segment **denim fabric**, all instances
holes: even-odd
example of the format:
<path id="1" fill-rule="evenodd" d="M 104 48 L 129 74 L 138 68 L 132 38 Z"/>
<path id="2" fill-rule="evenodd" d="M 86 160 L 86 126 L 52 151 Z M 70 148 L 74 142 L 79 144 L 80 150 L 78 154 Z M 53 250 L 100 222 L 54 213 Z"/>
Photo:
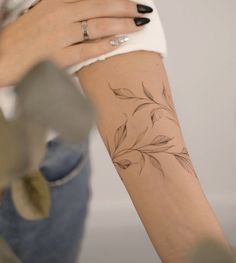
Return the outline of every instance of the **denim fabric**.
<path id="1" fill-rule="evenodd" d="M 6 189 L 0 208 L 0 235 L 6 240 L 20 260 L 24 263 L 76 263 L 78 258 L 81 242 L 84 232 L 85 220 L 87 215 L 89 202 L 91 195 L 90 185 L 91 165 L 89 157 L 89 137 L 78 145 L 70 145 L 63 143 L 58 137 L 47 144 L 47 151 L 43 160 L 40 166 L 41 171 L 47 180 L 50 186 L 52 198 L 52 205 L 50 215 L 47 219 L 32 221 L 23 219 L 16 211 L 12 202 L 10 189 Z"/>

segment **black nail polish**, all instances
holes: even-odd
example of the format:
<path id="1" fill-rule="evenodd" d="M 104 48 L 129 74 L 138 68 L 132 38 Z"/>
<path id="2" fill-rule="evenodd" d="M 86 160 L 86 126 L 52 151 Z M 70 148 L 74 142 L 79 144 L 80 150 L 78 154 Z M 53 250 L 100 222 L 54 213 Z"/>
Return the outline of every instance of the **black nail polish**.
<path id="1" fill-rule="evenodd" d="M 137 9 L 139 13 L 149 13 L 153 12 L 153 10 L 150 6 L 139 4 L 137 4 Z"/>
<path id="2" fill-rule="evenodd" d="M 136 17 L 135 16 L 134 21 L 136 25 L 136 26 L 140 26 L 146 24 L 150 22 L 150 19 L 145 17 Z"/>

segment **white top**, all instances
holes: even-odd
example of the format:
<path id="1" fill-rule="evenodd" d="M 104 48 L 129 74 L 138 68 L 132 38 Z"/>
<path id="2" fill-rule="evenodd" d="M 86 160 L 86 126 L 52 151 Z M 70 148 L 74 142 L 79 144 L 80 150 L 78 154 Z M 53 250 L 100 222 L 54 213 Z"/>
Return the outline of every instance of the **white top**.
<path id="1" fill-rule="evenodd" d="M 68 73 L 72 74 L 74 73 L 83 67 L 99 60 L 103 60 L 107 58 L 115 55 L 129 52 L 137 50 L 145 50 L 152 51 L 160 53 L 163 57 L 167 57 L 167 52 L 166 41 L 163 29 L 159 15 L 157 9 L 153 0 L 142 0 L 137 2 L 139 3 L 151 6 L 153 8 L 153 12 L 145 15 L 151 19 L 150 23 L 140 31 L 128 34 L 129 38 L 128 42 L 118 48 L 117 49 L 103 55 L 98 56 L 69 67 L 65 69 Z M 14 107 L 15 95 L 13 92 L 13 86 L 7 86 L 9 87 L 0 88 L 0 106 L 6 118 L 11 118 L 14 113 Z M 20 7 L 14 9 L 9 17 L 2 25 L 2 27 L 13 21 L 20 15 L 30 7 L 38 2 L 38 0 L 10 0 L 9 4 L 13 5 L 21 3 Z M 48 135 L 48 139 L 53 138 L 55 134 Z M 74 80 L 78 81 L 77 76 Z"/>

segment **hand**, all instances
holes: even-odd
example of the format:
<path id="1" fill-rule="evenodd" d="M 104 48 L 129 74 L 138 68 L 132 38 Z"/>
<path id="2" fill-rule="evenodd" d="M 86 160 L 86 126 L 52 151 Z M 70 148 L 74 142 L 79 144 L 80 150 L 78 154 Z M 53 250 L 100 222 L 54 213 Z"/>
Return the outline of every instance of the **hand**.
<path id="1" fill-rule="evenodd" d="M 144 12 L 151 12 L 151 9 L 145 11 L 142 6 L 138 8 L 136 3 L 128 0 L 76 0 L 49 0 L 51 1 L 42 0 L 28 11 L 13 22 L 5 26 L 0 33 L 0 87 L 4 86 L 13 85 L 21 78 L 24 73 L 40 60 L 46 58 L 54 60 L 59 66 L 66 67 L 79 63 L 85 60 L 112 51 L 118 47 L 110 45 L 110 40 L 114 38 L 114 35 L 130 33 L 143 29 L 144 25 L 141 20 L 141 26 L 137 26 L 137 19 L 134 17 L 143 17 Z M 88 28 L 91 40 L 84 43 L 80 21 L 88 20 Z M 149 22 L 146 18 L 141 18 L 145 22 Z"/>

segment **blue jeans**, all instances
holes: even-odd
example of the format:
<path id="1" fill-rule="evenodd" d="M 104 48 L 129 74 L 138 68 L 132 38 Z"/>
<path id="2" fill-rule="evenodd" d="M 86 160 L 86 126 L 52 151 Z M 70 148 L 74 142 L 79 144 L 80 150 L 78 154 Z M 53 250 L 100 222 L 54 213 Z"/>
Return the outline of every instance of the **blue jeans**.
<path id="1" fill-rule="evenodd" d="M 52 205 L 50 215 L 47 219 L 32 221 L 26 220 L 19 216 L 15 209 L 11 199 L 10 189 L 6 189 L 0 208 L 0 236 L 6 240 L 19 259 L 24 263 L 76 263 L 79 255 L 79 251 L 84 232 L 85 221 L 91 194 L 90 185 L 91 165 L 89 155 L 89 137 L 78 145 L 70 145 L 63 143 L 58 137 L 47 143 L 47 151 L 43 160 L 40 166 L 41 171 L 47 180 L 51 190 L 52 200 Z"/>

